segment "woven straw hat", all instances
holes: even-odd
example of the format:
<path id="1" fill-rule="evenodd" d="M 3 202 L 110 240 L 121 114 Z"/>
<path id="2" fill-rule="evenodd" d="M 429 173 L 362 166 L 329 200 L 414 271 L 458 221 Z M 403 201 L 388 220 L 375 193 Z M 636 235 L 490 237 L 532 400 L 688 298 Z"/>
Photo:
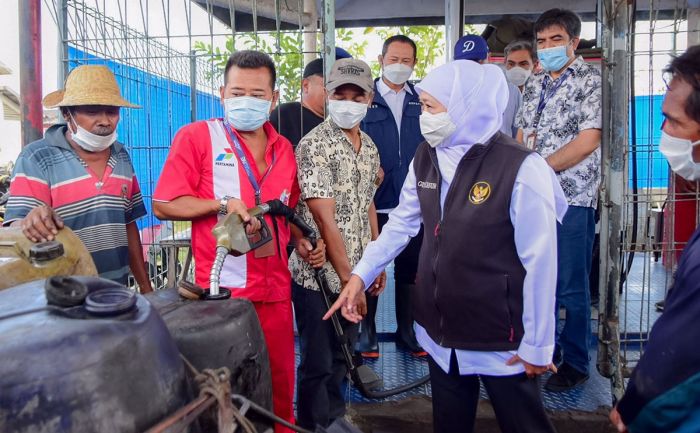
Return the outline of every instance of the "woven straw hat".
<path id="1" fill-rule="evenodd" d="M 66 80 L 65 89 L 58 90 L 47 95 L 43 99 L 43 105 L 47 108 L 70 106 L 97 105 L 114 106 L 134 108 L 142 108 L 131 103 L 122 98 L 116 79 L 110 69 L 105 66 L 97 65 L 81 65 L 72 70 Z"/>

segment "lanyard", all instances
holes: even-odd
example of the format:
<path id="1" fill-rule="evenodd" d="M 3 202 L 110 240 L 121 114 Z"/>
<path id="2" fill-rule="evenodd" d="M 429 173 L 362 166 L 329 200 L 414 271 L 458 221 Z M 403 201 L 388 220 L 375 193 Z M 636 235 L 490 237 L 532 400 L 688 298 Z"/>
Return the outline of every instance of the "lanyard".
<path id="1" fill-rule="evenodd" d="M 537 128 L 542 114 L 546 105 L 549 101 L 556 93 L 557 91 L 570 75 L 572 70 L 568 69 L 559 79 L 555 81 L 553 86 L 547 92 L 547 84 L 549 80 L 549 75 L 545 75 L 543 82 L 536 114 L 534 123 L 534 127 Z"/>
<path id="2" fill-rule="evenodd" d="M 238 138 L 228 123 L 224 121 L 223 124 L 226 131 L 234 146 L 234 150 L 240 160 L 247 175 L 249 181 L 254 190 L 256 205 L 260 205 L 262 203 L 261 198 L 261 189 L 262 185 L 271 171 L 276 159 L 275 157 L 274 148 L 272 155 L 272 160 L 262 178 L 259 184 L 246 157 Z"/>

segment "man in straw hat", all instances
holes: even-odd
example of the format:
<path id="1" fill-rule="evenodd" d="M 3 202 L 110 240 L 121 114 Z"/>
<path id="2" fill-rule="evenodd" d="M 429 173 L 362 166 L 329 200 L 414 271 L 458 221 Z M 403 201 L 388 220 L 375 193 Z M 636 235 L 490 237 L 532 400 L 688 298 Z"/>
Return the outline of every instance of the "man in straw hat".
<path id="1" fill-rule="evenodd" d="M 35 243 L 52 240 L 60 228 L 67 226 L 74 230 L 90 252 L 101 277 L 126 284 L 130 268 L 142 292 L 152 291 L 142 256 L 142 248 L 136 220 L 146 214 L 140 190 L 130 158 L 123 144 L 117 141 L 116 127 L 120 117 L 120 107 L 139 108 L 123 99 L 114 76 L 106 66 L 84 65 L 74 69 L 66 79 L 65 89 L 49 93 L 42 102 L 46 108 L 59 107 L 67 124 L 54 125 L 47 130 L 44 138 L 28 145 L 21 152 L 15 165 L 7 207 L 5 224 L 22 227 L 24 234 Z"/>

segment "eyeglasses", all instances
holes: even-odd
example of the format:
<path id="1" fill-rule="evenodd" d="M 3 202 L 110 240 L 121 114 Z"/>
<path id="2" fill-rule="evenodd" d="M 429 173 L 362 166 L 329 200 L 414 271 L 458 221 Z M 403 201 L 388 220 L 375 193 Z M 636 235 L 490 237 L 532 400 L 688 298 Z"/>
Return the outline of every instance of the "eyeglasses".
<path id="1" fill-rule="evenodd" d="M 667 92 L 668 91 L 670 90 L 670 82 L 672 81 L 673 77 L 673 73 L 669 71 L 665 71 L 662 75 L 662 79 L 664 83 Z"/>

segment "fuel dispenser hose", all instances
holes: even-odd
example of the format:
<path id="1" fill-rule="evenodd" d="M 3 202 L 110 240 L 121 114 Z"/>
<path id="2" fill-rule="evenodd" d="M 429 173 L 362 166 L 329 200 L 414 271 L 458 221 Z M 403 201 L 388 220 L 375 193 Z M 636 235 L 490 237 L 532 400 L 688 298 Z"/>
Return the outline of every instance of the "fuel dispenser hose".
<path id="1" fill-rule="evenodd" d="M 345 336 L 337 311 L 331 317 L 333 328 L 340 345 L 353 385 L 357 387 L 361 394 L 366 398 L 381 399 L 406 392 L 410 390 L 426 384 L 430 378 L 429 373 L 416 380 L 384 391 L 381 378 L 366 365 L 355 365 L 348 342 Z M 267 213 L 277 216 L 283 216 L 292 224 L 299 228 L 303 235 L 316 247 L 317 234 L 303 219 L 290 208 L 278 200 L 272 200 L 262 205 L 268 207 Z M 327 280 L 324 269 L 314 269 L 316 281 L 320 288 L 327 308 L 331 308 L 333 295 Z"/>

